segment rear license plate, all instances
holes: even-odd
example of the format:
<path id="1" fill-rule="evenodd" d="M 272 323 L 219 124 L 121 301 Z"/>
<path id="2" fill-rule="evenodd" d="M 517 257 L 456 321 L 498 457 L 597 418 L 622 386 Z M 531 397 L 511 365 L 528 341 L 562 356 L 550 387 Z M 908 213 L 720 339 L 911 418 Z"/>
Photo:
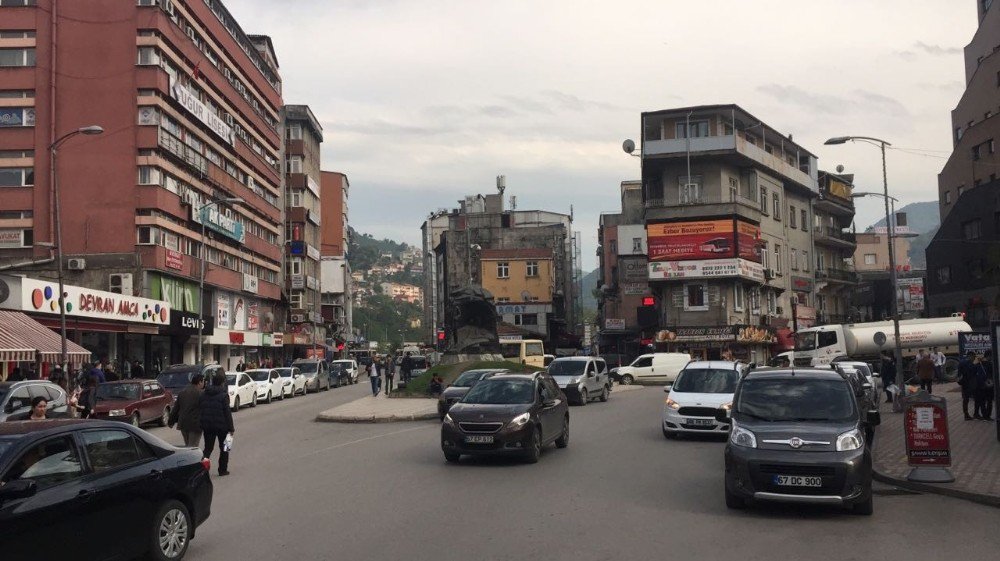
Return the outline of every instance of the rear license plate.
<path id="1" fill-rule="evenodd" d="M 774 475 L 773 478 L 773 483 L 777 485 L 784 486 L 813 487 L 822 487 L 822 477 Z"/>
<path id="2" fill-rule="evenodd" d="M 488 444 L 494 442 L 494 435 L 469 435 L 465 437 L 465 443 L 482 444 Z"/>
<path id="3" fill-rule="evenodd" d="M 715 421 L 710 419 L 698 419 L 688 418 L 686 423 L 693 426 L 711 426 L 715 424 Z"/>

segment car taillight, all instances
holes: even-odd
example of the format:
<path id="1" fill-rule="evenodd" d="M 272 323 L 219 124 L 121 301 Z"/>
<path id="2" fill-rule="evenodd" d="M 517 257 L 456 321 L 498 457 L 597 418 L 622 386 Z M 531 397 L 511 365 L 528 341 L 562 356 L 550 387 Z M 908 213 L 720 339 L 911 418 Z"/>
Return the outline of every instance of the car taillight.
<path id="1" fill-rule="evenodd" d="M 206 471 L 210 471 L 211 467 L 211 460 L 208 458 L 203 458 L 201 462 L 201 464 Z"/>

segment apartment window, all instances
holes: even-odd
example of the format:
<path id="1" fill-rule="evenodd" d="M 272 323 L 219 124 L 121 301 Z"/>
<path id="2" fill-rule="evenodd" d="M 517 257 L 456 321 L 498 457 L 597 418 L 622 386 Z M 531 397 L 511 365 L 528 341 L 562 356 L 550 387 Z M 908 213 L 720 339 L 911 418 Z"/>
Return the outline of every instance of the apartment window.
<path id="1" fill-rule="evenodd" d="M 691 176 L 678 176 L 679 192 L 679 204 L 696 204 L 702 202 L 702 185 L 703 177 L 700 175 L 695 175 Z"/>
<path id="2" fill-rule="evenodd" d="M 781 248 L 780 244 L 775 244 L 774 249 L 774 260 L 775 262 L 774 267 L 777 274 L 780 275 L 782 274 L 782 257 Z"/>
<path id="3" fill-rule="evenodd" d="M 160 59 L 158 51 L 153 47 L 138 47 L 137 65 L 160 65 Z"/>
<path id="4" fill-rule="evenodd" d="M 299 156 L 292 156 L 287 159 L 287 173 L 302 173 L 302 158 Z"/>
<path id="5" fill-rule="evenodd" d="M 797 222 L 796 224 L 797 216 L 796 208 L 794 205 L 790 205 L 789 224 L 790 228 L 795 229 L 797 228 Z"/>
<path id="6" fill-rule="evenodd" d="M 160 233 L 158 228 L 147 226 L 140 226 L 137 230 L 137 244 L 142 245 L 158 245 L 160 241 Z"/>
<path id="7" fill-rule="evenodd" d="M 157 185 L 161 184 L 161 176 L 160 171 L 158 168 L 151 166 L 140 166 L 138 169 L 138 184 L 143 185 Z"/>
<path id="8" fill-rule="evenodd" d="M 32 30 L 0 30 L 0 39 L 17 39 L 32 38 L 36 37 L 36 32 Z"/>
<path id="9" fill-rule="evenodd" d="M 0 159 L 9 159 L 32 158 L 34 157 L 34 150 L 0 150 Z"/>
<path id="10" fill-rule="evenodd" d="M 981 239 L 981 219 L 975 219 L 977 220 L 967 221 L 962 224 L 964 239 L 969 240 Z"/>
<path id="11" fill-rule="evenodd" d="M 937 280 L 939 285 L 949 285 L 951 281 L 950 270 L 950 266 L 938 267 L 935 272 Z"/>
<path id="12" fill-rule="evenodd" d="M 961 127 L 956 127 L 955 132 L 955 141 L 956 143 L 960 141 L 963 135 L 963 128 Z M 1000 72 L 998 72 L 998 87 L 1000 87 Z"/>
<path id="13" fill-rule="evenodd" d="M 632 240 L 632 254 L 644 254 L 645 252 L 642 246 L 642 237 L 633 237 Z"/>
<path id="14" fill-rule="evenodd" d="M 780 197 L 779 193 L 773 193 L 773 217 L 776 221 L 781 219 L 781 206 Z"/>
<path id="15" fill-rule="evenodd" d="M 708 310 L 707 291 L 707 285 L 699 283 L 684 285 L 685 294 L 684 309 L 688 311 L 703 311 Z"/>
<path id="16" fill-rule="evenodd" d="M 869 254 L 864 254 L 864 265 L 876 265 L 877 261 L 876 254 L 872 253 L 867 253 Z"/>
<path id="17" fill-rule="evenodd" d="M 733 307 L 735 312 L 736 311 L 740 312 L 744 311 L 745 303 L 745 298 L 744 285 L 737 283 L 734 287 Z"/>
<path id="18" fill-rule="evenodd" d="M 983 259 L 974 259 L 967 263 L 969 272 L 972 277 L 976 279 L 980 279 L 984 276 L 985 266 Z"/>
<path id="19" fill-rule="evenodd" d="M 0 168 L 0 187 L 15 187 L 30 186 L 34 185 L 34 169 L 30 168 Z"/>
<path id="20" fill-rule="evenodd" d="M 810 263 L 808 251 L 802 250 L 802 269 L 807 272 L 809 271 Z"/>
<path id="21" fill-rule="evenodd" d="M 34 108 L 0 108 L 0 127 L 33 127 L 35 124 L 35 112 Z"/>
<path id="22" fill-rule="evenodd" d="M 753 135 L 744 133 L 744 135 L 747 143 L 752 144 L 756 146 L 757 142 L 757 139 Z"/>
<path id="23" fill-rule="evenodd" d="M 986 144 L 988 153 L 991 154 L 995 153 L 995 148 L 994 139 L 990 138 L 985 144 Z"/>
<path id="24" fill-rule="evenodd" d="M 538 326 L 538 314 L 514 314 L 514 325 L 523 326 Z"/>
<path id="25" fill-rule="evenodd" d="M 499 297 L 495 299 L 497 303 L 508 303 L 512 300 L 508 297 Z"/>
<path id="26" fill-rule="evenodd" d="M 35 98 L 33 90 L 0 90 L 0 98 L 7 99 Z"/>
<path id="27" fill-rule="evenodd" d="M 709 136 L 709 122 L 706 120 L 699 120 L 701 121 L 679 122 L 675 124 L 675 137 L 679 139 L 691 137 L 693 138 Z M 684 132 L 687 128 L 688 133 Z"/>
<path id="28" fill-rule="evenodd" d="M 770 268 L 770 256 L 768 252 L 768 242 L 764 241 L 760 243 L 761 252 L 761 256 L 762 266 L 765 270 Z"/>
<path id="29" fill-rule="evenodd" d="M 294 125 L 290 125 L 287 129 L 287 138 L 291 140 L 302 140 L 302 129 L 301 125 L 296 124 Z"/>
<path id="30" fill-rule="evenodd" d="M 510 269 L 509 262 L 498 262 L 496 266 L 497 270 L 497 278 L 501 279 L 505 279 L 509 278 Z"/>
<path id="31" fill-rule="evenodd" d="M 777 299 L 776 294 L 772 291 L 767 291 L 766 295 L 767 307 L 767 314 L 776 314 L 777 308 Z"/>
<path id="32" fill-rule="evenodd" d="M 807 231 L 808 225 L 808 212 L 806 209 L 802 209 L 800 213 L 801 215 L 801 229 L 803 232 Z"/>
<path id="33" fill-rule="evenodd" d="M 526 264 L 526 277 L 539 277 L 539 263 L 536 261 L 528 261 Z"/>
<path id="34" fill-rule="evenodd" d="M 295 291 L 290 294 L 289 302 L 292 309 L 303 309 L 304 297 L 304 293 L 300 291 Z"/>
<path id="35" fill-rule="evenodd" d="M 769 205 L 767 188 L 762 186 L 760 189 L 760 204 L 761 212 L 766 215 L 768 214 L 768 205 Z"/>
<path id="36" fill-rule="evenodd" d="M 965 185 L 960 185 L 957 189 L 957 196 L 959 197 L 963 194 Z"/>
<path id="37" fill-rule="evenodd" d="M 10 49 L 0 49 L 0 67 L 32 67 L 36 65 L 35 48 L 14 48 Z"/>
<path id="38" fill-rule="evenodd" d="M 287 201 L 288 206 L 293 207 L 299 207 L 303 206 L 304 194 L 303 190 L 288 190 Z"/>
<path id="39" fill-rule="evenodd" d="M 28 7 L 36 5 L 36 0 L 0 0 L 0 7 Z"/>
<path id="40" fill-rule="evenodd" d="M 794 271 L 798 271 L 798 252 L 794 248 L 790 248 L 790 269 Z"/>
<path id="41" fill-rule="evenodd" d="M 759 313 L 760 309 L 760 291 L 758 287 L 752 287 L 748 292 L 747 296 L 748 304 L 752 313 Z"/>

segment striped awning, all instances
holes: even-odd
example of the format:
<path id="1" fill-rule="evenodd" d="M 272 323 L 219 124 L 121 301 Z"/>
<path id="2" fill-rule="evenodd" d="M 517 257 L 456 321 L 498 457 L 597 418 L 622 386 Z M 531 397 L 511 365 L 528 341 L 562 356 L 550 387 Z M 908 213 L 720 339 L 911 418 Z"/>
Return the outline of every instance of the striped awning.
<path id="1" fill-rule="evenodd" d="M 0 361 L 15 361 L 34 362 L 39 352 L 41 362 L 59 362 L 61 358 L 61 338 L 58 334 L 21 312 L 0 309 Z M 70 363 L 77 364 L 88 361 L 92 353 L 72 341 L 67 341 L 67 358 Z"/>

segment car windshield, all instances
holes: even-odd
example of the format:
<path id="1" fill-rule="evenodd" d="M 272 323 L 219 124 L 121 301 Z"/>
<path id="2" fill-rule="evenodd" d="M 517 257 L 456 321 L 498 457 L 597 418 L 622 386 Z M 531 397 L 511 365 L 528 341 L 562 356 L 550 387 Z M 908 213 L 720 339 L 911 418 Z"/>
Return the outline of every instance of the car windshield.
<path id="1" fill-rule="evenodd" d="M 163 373 L 157 376 L 157 381 L 163 386 L 172 388 L 177 387 L 181 387 L 189 383 L 192 373 L 188 371 L 183 372 L 179 372 Z"/>
<path id="2" fill-rule="evenodd" d="M 138 400 L 141 393 L 141 389 L 139 385 L 135 384 L 99 384 L 97 389 L 96 396 L 97 400 Z"/>
<path id="3" fill-rule="evenodd" d="M 519 358 L 521 345 L 520 343 L 501 343 L 501 353 L 504 358 Z"/>
<path id="4" fill-rule="evenodd" d="M 412 365 L 412 369 L 428 369 L 427 361 L 425 357 L 411 357 Z"/>
<path id="5" fill-rule="evenodd" d="M 473 386 L 461 402 L 468 404 L 499 404 L 503 405 L 532 403 L 534 399 L 534 383 L 529 380 L 505 380 L 487 379 Z"/>
<path id="6" fill-rule="evenodd" d="M 303 363 L 297 363 L 295 366 L 299 369 L 301 373 L 306 374 L 312 374 L 316 373 L 318 366 L 318 362 L 307 362 Z"/>
<path id="7" fill-rule="evenodd" d="M 583 374 L 587 364 L 587 361 L 581 360 L 555 360 L 549 365 L 548 369 L 550 376 L 579 376 Z"/>
<path id="8" fill-rule="evenodd" d="M 473 370 L 462 373 L 451 385 L 454 387 L 471 387 L 482 378 L 482 376 L 489 371 L 477 370 Z"/>
<path id="9" fill-rule="evenodd" d="M 738 373 L 732 369 L 686 369 L 681 372 L 672 388 L 674 392 L 729 394 L 734 393 L 736 384 L 739 378 Z"/>
<path id="10" fill-rule="evenodd" d="M 226 381 L 228 385 L 234 385 L 236 384 L 237 376 L 234 374 L 227 374 L 226 377 Z"/>
<path id="11" fill-rule="evenodd" d="M 750 379 L 743 382 L 736 408 L 737 412 L 765 421 L 825 421 L 832 422 L 853 420 L 857 415 L 849 386 L 845 381 L 837 380 L 801 378 Z"/>
<path id="12" fill-rule="evenodd" d="M 280 368 L 276 369 L 280 376 L 285 377 L 292 377 L 293 373 L 293 369 L 291 368 Z"/>
<path id="13" fill-rule="evenodd" d="M 270 371 L 266 370 L 250 370 L 246 372 L 254 381 L 268 381 L 270 376 Z"/>
<path id="14" fill-rule="evenodd" d="M 802 332 L 795 335 L 795 349 L 801 351 L 816 350 L 816 332 Z"/>

